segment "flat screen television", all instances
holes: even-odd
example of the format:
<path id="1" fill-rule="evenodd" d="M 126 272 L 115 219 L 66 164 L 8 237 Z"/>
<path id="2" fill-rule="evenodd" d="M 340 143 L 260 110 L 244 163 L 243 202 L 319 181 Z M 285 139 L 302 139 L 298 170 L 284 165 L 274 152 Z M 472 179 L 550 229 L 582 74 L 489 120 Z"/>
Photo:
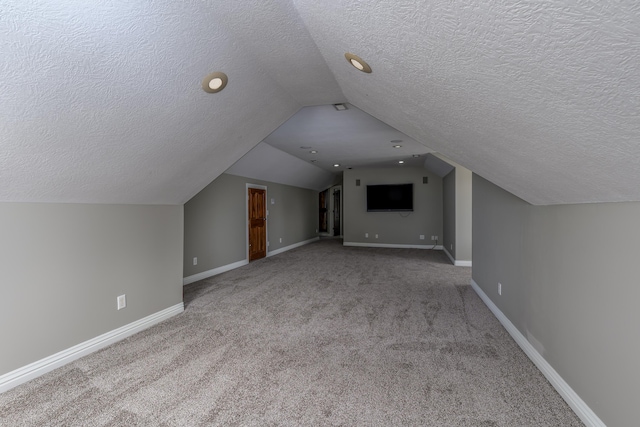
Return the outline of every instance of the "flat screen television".
<path id="1" fill-rule="evenodd" d="M 384 212 L 407 211 L 413 211 L 413 183 L 407 184 L 371 185 L 367 185 L 367 212 Z"/>

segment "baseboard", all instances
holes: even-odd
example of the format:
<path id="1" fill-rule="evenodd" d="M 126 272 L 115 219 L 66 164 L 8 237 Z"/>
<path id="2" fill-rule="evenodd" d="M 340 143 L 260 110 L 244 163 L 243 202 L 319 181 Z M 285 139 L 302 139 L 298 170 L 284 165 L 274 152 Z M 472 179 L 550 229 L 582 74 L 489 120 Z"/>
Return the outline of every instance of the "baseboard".
<path id="1" fill-rule="evenodd" d="M 454 258 L 446 248 L 443 248 L 444 252 L 453 264 L 455 265 L 455 260 Z"/>
<path id="2" fill-rule="evenodd" d="M 426 249 L 443 250 L 443 245 L 414 245 L 394 244 L 372 243 L 350 242 L 343 242 L 343 246 L 363 247 L 386 248 L 401 248 L 422 249 Z"/>
<path id="3" fill-rule="evenodd" d="M 314 242 L 319 240 L 319 237 L 315 237 L 311 239 L 310 239 L 300 242 L 284 247 L 278 249 L 273 251 L 269 251 L 267 254 L 267 258 L 287 251 L 307 244 Z"/>
<path id="4" fill-rule="evenodd" d="M 455 260 L 454 258 L 445 247 L 444 251 L 450 260 L 455 266 L 472 267 L 472 261 L 459 260 Z"/>
<path id="5" fill-rule="evenodd" d="M 244 260 L 209 270 L 199 273 L 183 278 L 183 285 L 187 285 L 195 282 L 201 280 L 235 269 L 243 266 L 248 264 L 248 260 Z"/>
<path id="6" fill-rule="evenodd" d="M 19 385 L 67 364 L 71 362 L 130 336 L 178 314 L 184 312 L 184 305 L 182 302 L 168 308 L 84 342 L 25 366 L 0 376 L 0 393 L 4 392 Z"/>
<path id="7" fill-rule="evenodd" d="M 599 418 L 579 396 L 528 341 L 525 337 L 501 311 L 485 293 L 472 278 L 471 286 L 508 332 L 525 353 L 538 368 L 557 391 L 587 427 L 607 427 Z"/>

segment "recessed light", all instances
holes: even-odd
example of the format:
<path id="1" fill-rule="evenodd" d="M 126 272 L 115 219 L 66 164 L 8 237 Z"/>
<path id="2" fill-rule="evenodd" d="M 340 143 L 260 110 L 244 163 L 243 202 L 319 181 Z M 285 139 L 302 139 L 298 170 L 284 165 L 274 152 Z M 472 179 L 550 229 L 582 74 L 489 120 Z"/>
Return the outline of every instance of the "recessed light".
<path id="1" fill-rule="evenodd" d="M 202 87 L 205 92 L 210 93 L 215 93 L 219 92 L 225 88 L 228 82 L 228 78 L 226 74 L 222 72 L 215 72 L 208 75 L 203 79 L 202 83 Z"/>
<path id="2" fill-rule="evenodd" d="M 346 105 L 342 103 L 338 104 L 333 104 L 334 108 L 339 111 L 344 111 L 348 109 Z"/>
<path id="3" fill-rule="evenodd" d="M 404 164 L 404 162 L 405 161 L 401 160 L 397 162 L 400 164 Z"/>
<path id="4" fill-rule="evenodd" d="M 316 150 L 312 150 L 308 152 L 312 154 L 317 154 L 318 151 Z"/>
<path id="5" fill-rule="evenodd" d="M 336 167 L 339 167 L 341 165 L 337 163 L 332 166 Z"/>
<path id="6" fill-rule="evenodd" d="M 414 158 L 418 158 L 421 156 L 419 154 L 415 154 L 411 156 Z"/>
<path id="7" fill-rule="evenodd" d="M 397 145 L 392 145 L 394 146 L 392 147 L 397 149 L 402 147 L 402 145 L 401 145 L 395 144 Z"/>
<path id="8" fill-rule="evenodd" d="M 372 71 L 371 67 L 363 60 L 358 56 L 350 53 L 345 53 L 345 57 L 350 64 L 357 69 L 363 72 L 367 73 L 371 73 Z"/>

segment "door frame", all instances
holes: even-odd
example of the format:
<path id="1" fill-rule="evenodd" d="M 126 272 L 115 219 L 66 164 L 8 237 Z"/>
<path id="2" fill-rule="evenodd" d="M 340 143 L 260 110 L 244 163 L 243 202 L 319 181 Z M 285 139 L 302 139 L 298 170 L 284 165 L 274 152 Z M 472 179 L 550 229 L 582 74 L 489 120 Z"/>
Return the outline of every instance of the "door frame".
<path id="1" fill-rule="evenodd" d="M 245 208 L 245 252 L 245 258 L 248 263 L 249 261 L 249 215 L 248 211 L 249 203 L 249 198 L 248 191 L 250 188 L 261 189 L 265 191 L 265 202 L 266 216 L 267 220 L 265 222 L 266 253 L 265 258 L 269 256 L 268 222 L 269 215 L 268 204 L 268 195 L 267 186 L 255 184 L 247 183 L 246 184 L 244 192 Z"/>
<path id="2" fill-rule="evenodd" d="M 342 237 L 344 234 L 344 198 L 343 187 L 340 183 L 339 185 L 334 185 L 329 188 L 329 210 L 330 214 L 329 229 L 329 235 L 333 236 L 334 218 L 334 210 L 335 208 L 334 203 L 334 199 L 333 195 L 335 190 L 340 190 L 340 235 L 334 237 Z"/>

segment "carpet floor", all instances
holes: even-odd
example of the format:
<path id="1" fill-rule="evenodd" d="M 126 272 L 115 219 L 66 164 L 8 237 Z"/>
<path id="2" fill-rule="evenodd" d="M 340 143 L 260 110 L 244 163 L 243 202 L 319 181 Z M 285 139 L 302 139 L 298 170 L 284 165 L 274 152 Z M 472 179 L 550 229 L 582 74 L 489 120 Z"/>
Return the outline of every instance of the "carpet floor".
<path id="1" fill-rule="evenodd" d="M 337 239 L 316 242 L 185 287 L 185 312 L 144 331 L 0 395 L 0 425 L 5 426 L 467 426 L 579 426 L 583 424 L 520 349 L 470 287 L 471 268 L 453 267 L 441 251 L 343 247 Z"/>

